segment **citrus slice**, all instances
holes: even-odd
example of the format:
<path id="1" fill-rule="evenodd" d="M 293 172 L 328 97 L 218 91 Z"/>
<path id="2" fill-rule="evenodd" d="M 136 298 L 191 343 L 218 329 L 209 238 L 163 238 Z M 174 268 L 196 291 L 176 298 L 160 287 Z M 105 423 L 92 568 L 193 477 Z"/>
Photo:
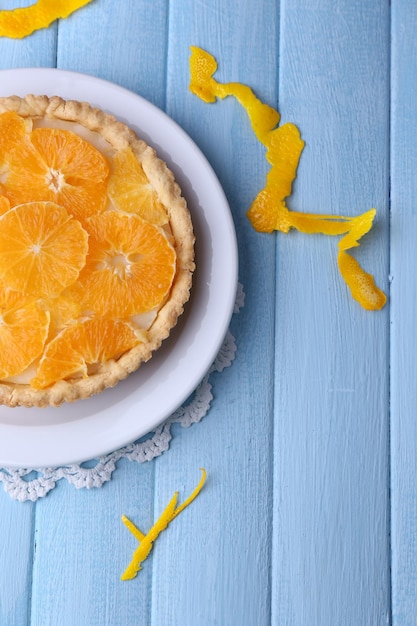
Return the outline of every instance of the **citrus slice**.
<path id="1" fill-rule="evenodd" d="M 13 205 L 34 201 L 52 201 L 65 207 L 69 213 L 81 221 L 94 214 L 103 211 L 107 202 L 106 190 L 109 167 L 105 158 L 94 146 L 71 131 L 53 128 L 37 128 L 30 133 L 28 140 L 20 142 L 9 154 L 7 175 L 3 183 L 5 192 Z"/>
<path id="2" fill-rule="evenodd" d="M 77 281 L 58 294 L 43 300 L 44 307 L 50 312 L 51 316 L 49 334 L 50 338 L 56 335 L 67 326 L 76 322 L 81 316 L 81 304 L 83 295 L 81 286 Z"/>
<path id="3" fill-rule="evenodd" d="M 7 212 L 10 208 L 10 203 L 7 197 L 3 195 L 0 195 L 0 216 Z"/>
<path id="4" fill-rule="evenodd" d="M 79 322 L 65 329 L 60 333 L 47 345 L 38 367 L 36 375 L 31 381 L 31 386 L 38 389 L 47 387 L 56 382 L 71 377 L 87 377 L 89 373 L 89 366 L 100 364 L 118 357 L 135 346 L 146 337 L 146 333 L 137 332 L 126 322 L 100 318 L 95 318 Z"/>
<path id="5" fill-rule="evenodd" d="M 2 287 L 0 291 L 0 378 L 4 379 L 18 374 L 27 368 L 42 352 L 48 332 L 49 322 L 49 313 L 42 308 L 36 301 L 26 301 L 21 295 Z"/>
<path id="6" fill-rule="evenodd" d="M 113 160 L 113 169 L 108 182 L 108 193 L 114 205 L 117 209 L 137 214 L 144 219 L 158 225 L 165 225 L 168 221 L 168 215 L 166 209 L 159 200 L 156 192 L 146 175 L 141 165 L 130 147 L 116 153 Z"/>
<path id="7" fill-rule="evenodd" d="M 158 227 L 147 222 L 136 215 L 121 214 L 115 211 L 108 211 L 92 218 L 88 222 L 89 240 L 89 250 L 85 267 L 80 274 L 79 280 L 85 292 L 84 306 L 87 310 L 99 315 L 115 318 L 132 316 L 148 311 L 160 305 L 169 293 L 176 269 L 176 253 L 162 230 Z"/>
<path id="8" fill-rule="evenodd" d="M 26 133 L 31 131 L 32 125 L 32 120 L 24 119 L 13 111 L 6 111 L 0 115 L 0 168 L 4 163 L 6 153 L 23 139 Z"/>
<path id="9" fill-rule="evenodd" d="M 50 202 L 33 202 L 20 205 L 10 210 L 0 218 L 0 276 L 8 287 L 26 294 L 33 294 L 40 298 L 57 294 L 76 280 L 85 262 L 88 247 L 87 234 L 78 221 L 72 218 L 63 207 Z"/>

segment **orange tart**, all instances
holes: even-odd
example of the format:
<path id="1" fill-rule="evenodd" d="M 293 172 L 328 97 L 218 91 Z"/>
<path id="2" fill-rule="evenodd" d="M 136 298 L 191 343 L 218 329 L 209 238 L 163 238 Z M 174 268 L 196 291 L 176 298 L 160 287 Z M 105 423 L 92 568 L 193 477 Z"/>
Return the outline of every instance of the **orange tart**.
<path id="1" fill-rule="evenodd" d="M 90 104 L 53 97 L 29 95 L 0 98 L 0 403 L 9 406 L 54 406 L 92 396 L 124 379 L 147 361 L 169 335 L 189 298 L 194 268 L 194 235 L 189 209 L 173 174 L 163 160 L 124 123 Z"/>

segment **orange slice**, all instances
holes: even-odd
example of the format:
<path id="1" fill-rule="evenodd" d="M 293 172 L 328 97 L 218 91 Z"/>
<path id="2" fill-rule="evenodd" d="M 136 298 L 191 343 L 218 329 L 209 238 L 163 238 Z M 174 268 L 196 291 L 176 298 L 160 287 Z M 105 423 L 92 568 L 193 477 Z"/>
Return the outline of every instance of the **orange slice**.
<path id="1" fill-rule="evenodd" d="M 10 203 L 7 197 L 2 195 L 0 195 L 0 216 L 7 212 L 10 208 Z"/>
<path id="2" fill-rule="evenodd" d="M 107 202 L 106 190 L 109 167 L 105 157 L 91 144 L 69 130 L 46 128 L 37 128 L 9 154 L 7 175 L 3 183 L 5 193 L 13 205 L 34 201 L 52 201 L 65 207 L 71 215 L 82 221 L 93 214 L 103 211 Z"/>
<path id="3" fill-rule="evenodd" d="M 23 139 L 27 132 L 30 132 L 32 127 L 32 121 L 24 119 L 12 111 L 8 111 L 0 114 L 0 166 L 4 165 L 6 153 Z"/>
<path id="4" fill-rule="evenodd" d="M 16 375 L 26 369 L 42 352 L 48 332 L 49 322 L 49 314 L 37 302 L 23 299 L 22 295 L 11 291 L 2 286 L 0 290 L 0 375 L 1 379 Z"/>
<path id="5" fill-rule="evenodd" d="M 51 317 L 49 335 L 51 338 L 66 327 L 76 322 L 80 318 L 82 313 L 81 308 L 81 304 L 83 295 L 81 286 L 77 281 L 65 289 L 59 294 L 43 300 L 43 305 L 50 313 Z"/>
<path id="6" fill-rule="evenodd" d="M 131 148 L 127 148 L 116 153 L 113 160 L 113 170 L 108 182 L 108 193 L 114 205 L 117 209 L 137 214 L 144 219 L 158 225 L 165 225 L 168 221 L 168 212 L 159 200 L 156 192 L 146 175 L 141 165 L 135 156 Z"/>
<path id="7" fill-rule="evenodd" d="M 36 375 L 31 381 L 31 386 L 38 389 L 47 387 L 60 380 L 71 377 L 87 377 L 89 372 L 89 366 L 100 364 L 118 357 L 138 344 L 147 333 L 136 332 L 127 322 L 98 318 L 93 318 L 70 326 L 57 335 L 47 346 L 39 364 Z"/>
<path id="8" fill-rule="evenodd" d="M 84 305 L 86 309 L 99 315 L 116 318 L 126 317 L 148 311 L 161 304 L 169 293 L 176 269 L 176 253 L 162 230 L 135 215 L 121 214 L 115 211 L 107 211 L 101 215 L 91 218 L 88 223 L 89 237 L 89 251 L 85 267 L 80 274 L 80 281 L 85 293 Z"/>
<path id="9" fill-rule="evenodd" d="M 87 234 L 79 222 L 71 217 L 64 208 L 50 202 L 32 202 L 15 207 L 0 217 L 0 276 L 6 285 L 15 290 L 40 297 L 45 297 L 60 293 L 66 287 L 76 280 L 85 262 L 88 247 Z"/>

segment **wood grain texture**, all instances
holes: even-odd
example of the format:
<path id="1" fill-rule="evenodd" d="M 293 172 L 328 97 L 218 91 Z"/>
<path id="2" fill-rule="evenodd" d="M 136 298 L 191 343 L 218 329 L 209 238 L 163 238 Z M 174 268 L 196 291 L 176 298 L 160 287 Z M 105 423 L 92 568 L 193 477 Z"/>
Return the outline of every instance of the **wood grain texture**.
<path id="1" fill-rule="evenodd" d="M 36 550 L 33 569 L 31 624 L 38 626 L 74 626 L 81 623 L 90 626 L 126 624 L 148 624 L 151 610 L 151 589 L 152 569 L 149 565 L 141 572 L 138 580 L 130 582 L 121 582 L 120 577 L 130 561 L 138 543 L 121 522 L 121 515 L 125 514 L 146 533 L 153 524 L 154 465 L 150 464 L 140 465 L 125 461 L 121 463 L 111 482 L 99 489 L 90 491 L 84 490 L 78 491 L 65 484 L 59 484 L 52 497 L 38 502 L 36 506 Z"/>
<path id="2" fill-rule="evenodd" d="M 294 233 L 278 240 L 277 273 L 274 472 L 274 515 L 272 624 L 383 624 L 389 617 L 389 511 L 388 504 L 389 470 L 387 462 L 389 429 L 387 360 L 389 352 L 388 311 L 368 314 L 352 300 L 336 269 L 337 241 L 321 236 L 307 237 Z M 379 210 L 376 229 L 358 251 L 358 259 L 373 272 L 384 289 L 388 287 L 388 178 L 389 156 L 388 112 L 389 74 L 389 16 L 387 3 L 363 2 L 311 2 L 284 0 L 281 4 L 280 106 L 283 119 L 297 123 L 306 142 L 290 207 L 294 209 L 331 214 L 358 214 L 374 206 Z"/>
<path id="3" fill-rule="evenodd" d="M 417 612 L 417 581 L 416 560 L 417 538 L 417 432 L 415 379 L 417 362 L 415 348 L 417 339 L 415 319 L 416 301 L 415 256 L 415 243 L 417 235 L 416 205 L 417 189 L 416 169 L 417 165 L 417 152 L 414 132 L 417 113 L 416 85 L 417 77 L 417 49 L 414 33 L 417 22 L 417 7 L 406 2 L 400 1 L 393 4 L 392 28 L 391 153 L 391 333 L 391 488 L 392 506 L 391 510 L 392 562 L 392 622 L 394 626 L 404 626 L 415 623 Z"/>
<path id="4" fill-rule="evenodd" d="M 58 23 L 54 22 L 50 28 L 37 31 L 30 37 L 23 39 L 10 39 L 4 37 L 0 38 L 0 69 L 7 69 L 31 67 L 54 67 L 56 63 L 57 40 L 57 33 Z M 7 9 L 12 8 L 16 8 L 28 6 L 28 2 L 24 0 L 13 0 L 13 2 L 8 4 Z M 8 87 L 2 85 L 2 91 Z M 1 8 L 7 8 L 2 5 Z M 5 95 L 9 95 L 6 91 Z"/>
<path id="5" fill-rule="evenodd" d="M 11 625 L 22 626 L 30 623 L 30 607 L 33 555 L 35 548 L 34 524 L 35 506 L 31 503 L 22 504 L 11 500 L 8 494 L 0 490 L 0 505 L 1 509 L 0 524 L 0 624 L 6 626 Z"/>
<path id="6" fill-rule="evenodd" d="M 57 66 L 62 69 L 69 69 L 106 79 L 138 93 L 163 109 L 165 102 L 167 30 L 168 26 L 168 2 L 164 0 L 156 0 L 152 2 L 114 2 L 114 0 L 95 0 L 81 11 L 74 13 L 71 18 L 60 22 L 57 58 Z"/>

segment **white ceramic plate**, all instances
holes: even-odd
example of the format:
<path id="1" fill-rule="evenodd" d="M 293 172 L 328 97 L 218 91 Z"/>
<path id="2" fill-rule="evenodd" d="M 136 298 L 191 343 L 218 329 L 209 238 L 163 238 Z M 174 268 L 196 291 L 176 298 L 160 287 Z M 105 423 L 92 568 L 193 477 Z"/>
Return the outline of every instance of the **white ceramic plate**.
<path id="1" fill-rule="evenodd" d="M 86 75 L 55 69 L 40 69 L 0 70 L 0 96 L 31 94 L 59 95 L 64 98 L 88 101 L 126 122 L 164 158 L 175 174 L 190 207 L 196 235 L 196 255 L 197 269 L 191 299 L 176 328 L 152 359 L 124 381 L 95 397 L 57 408 L 36 409 L 0 407 L 0 467 L 51 467 L 91 459 L 127 444 L 150 432 L 182 404 L 197 386 L 213 362 L 225 336 L 233 310 L 238 268 L 236 237 L 231 214 L 223 191 L 211 167 L 199 149 L 184 131 L 163 112 L 141 97 L 112 83 Z"/>

